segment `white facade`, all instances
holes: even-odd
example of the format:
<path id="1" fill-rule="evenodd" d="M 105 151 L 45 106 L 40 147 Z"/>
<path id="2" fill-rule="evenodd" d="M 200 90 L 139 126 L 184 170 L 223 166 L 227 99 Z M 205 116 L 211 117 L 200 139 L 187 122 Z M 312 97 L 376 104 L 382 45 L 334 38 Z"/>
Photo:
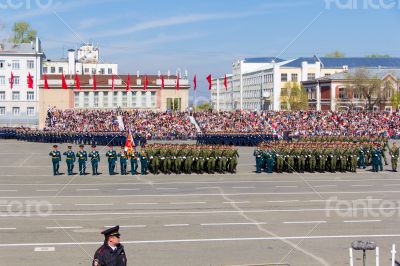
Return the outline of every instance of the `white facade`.
<path id="1" fill-rule="evenodd" d="M 218 111 L 229 111 L 233 110 L 233 88 L 232 75 L 227 75 L 227 87 L 226 89 L 224 84 L 225 76 L 215 79 L 212 80 L 211 95 L 211 100 L 213 104 L 213 108 Z"/>
<path id="2" fill-rule="evenodd" d="M 43 72 L 49 75 L 54 74 L 68 74 L 72 75 L 76 74 L 85 75 L 91 75 L 95 74 L 100 75 L 112 75 L 110 74 L 118 75 L 118 64 L 108 63 L 102 62 L 99 56 L 99 49 L 90 45 L 85 44 L 79 48 L 76 56 L 76 51 L 72 49 L 68 50 L 68 58 L 56 60 L 52 60 L 48 59 L 43 64 Z"/>
<path id="3" fill-rule="evenodd" d="M 0 53 L 0 126 L 14 126 L 37 127 L 38 123 L 39 82 L 41 75 L 41 63 L 44 55 L 41 48 L 40 40 L 37 37 L 34 42 L 16 45 L 8 43 L 1 44 Z M 28 78 L 29 72 L 33 80 L 33 89 L 28 88 Z M 10 85 L 11 73 L 14 77 L 12 90 Z"/>

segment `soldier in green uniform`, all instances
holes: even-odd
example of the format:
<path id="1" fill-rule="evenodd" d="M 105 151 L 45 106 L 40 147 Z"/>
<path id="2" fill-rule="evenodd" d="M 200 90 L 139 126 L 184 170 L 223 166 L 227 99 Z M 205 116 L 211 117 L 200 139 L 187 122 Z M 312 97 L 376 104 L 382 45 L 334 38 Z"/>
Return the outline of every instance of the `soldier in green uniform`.
<path id="1" fill-rule="evenodd" d="M 271 149 L 266 151 L 266 169 L 267 173 L 272 173 L 273 171 L 274 166 L 275 162 L 273 151 Z"/>
<path id="2" fill-rule="evenodd" d="M 76 154 L 77 159 L 78 157 L 79 169 L 79 174 L 82 175 L 86 175 L 86 165 L 88 158 L 87 153 L 88 152 L 84 151 L 84 145 L 80 145 L 79 147 L 80 149 Z"/>
<path id="3" fill-rule="evenodd" d="M 128 158 L 127 153 L 124 146 L 121 146 L 121 150 L 118 154 L 117 156 L 120 158 L 120 167 L 121 175 L 126 175 L 127 173 L 127 160 Z"/>
<path id="4" fill-rule="evenodd" d="M 285 154 L 283 149 L 282 148 L 278 148 L 277 151 L 276 155 L 277 159 L 277 163 L 276 170 L 277 168 L 277 173 L 282 173 L 283 171 L 284 162 L 284 158 Z"/>
<path id="5" fill-rule="evenodd" d="M 362 144 L 359 148 L 358 153 L 358 168 L 366 169 L 364 168 L 366 168 L 365 163 L 365 150 Z"/>
<path id="6" fill-rule="evenodd" d="M 214 149 L 210 147 L 209 151 L 207 153 L 208 159 L 207 166 L 208 164 L 207 169 L 209 174 L 213 174 L 215 170 L 216 166 L 216 153 Z"/>
<path id="7" fill-rule="evenodd" d="M 310 159 L 310 172 L 313 173 L 315 172 L 316 168 L 316 162 L 317 164 L 316 158 L 317 154 L 316 150 L 314 146 L 311 147 L 313 148 L 311 148 L 309 157 Z"/>
<path id="8" fill-rule="evenodd" d="M 73 175 L 74 162 L 76 161 L 75 153 L 72 150 L 72 146 L 68 146 L 68 151 L 64 152 L 63 155 L 66 156 L 66 160 L 67 168 L 68 175 Z"/>
<path id="9" fill-rule="evenodd" d="M 378 153 L 379 153 L 378 149 L 376 147 L 371 150 L 372 162 L 372 169 L 373 167 L 372 171 L 374 172 L 378 172 L 379 164 L 379 157 Z"/>
<path id="10" fill-rule="evenodd" d="M 131 173 L 132 175 L 136 175 L 137 174 L 138 164 L 138 153 L 134 147 L 132 151 L 130 154 L 128 154 L 129 159 L 130 157 L 131 169 Z"/>
<path id="11" fill-rule="evenodd" d="M 262 170 L 263 158 L 262 152 L 258 146 L 254 151 L 253 154 L 254 157 L 255 155 L 256 163 L 256 173 L 261 173 Z"/>
<path id="12" fill-rule="evenodd" d="M 395 144 L 394 142 L 392 148 L 389 149 L 389 153 L 391 157 L 391 161 L 392 167 L 393 172 L 397 172 L 398 159 L 400 154 L 399 149 L 400 148 L 396 146 L 396 142 Z"/>
<path id="13" fill-rule="evenodd" d="M 183 149 L 181 148 L 179 149 L 177 149 L 177 153 L 176 157 L 177 156 L 175 160 L 175 168 L 176 174 L 181 174 L 182 168 L 182 163 L 184 159 L 183 160 L 184 154 Z"/>
<path id="14" fill-rule="evenodd" d="M 292 173 L 294 170 L 294 154 L 293 156 L 294 152 L 292 144 L 291 146 L 290 144 L 289 149 L 286 156 L 287 156 L 287 167 L 288 173 Z"/>
<path id="15" fill-rule="evenodd" d="M 139 158 L 141 163 L 141 175 L 147 175 L 148 165 L 148 155 L 147 155 L 145 150 L 143 149 L 142 149 L 139 154 Z"/>
<path id="16" fill-rule="evenodd" d="M 49 155 L 50 156 L 52 157 L 53 173 L 54 176 L 56 176 L 60 174 L 59 171 L 59 166 L 61 159 L 61 154 L 58 150 L 58 145 L 53 145 L 53 151 L 50 152 Z"/>
<path id="17" fill-rule="evenodd" d="M 107 151 L 106 156 L 108 159 L 108 165 L 109 175 L 113 175 L 115 174 L 114 169 L 115 171 L 115 163 L 117 159 L 117 153 L 113 150 L 113 146 L 110 145 L 109 147 L 109 151 Z"/>
<path id="18" fill-rule="evenodd" d="M 96 149 L 96 145 L 92 145 L 92 150 L 88 155 L 91 161 L 92 169 L 92 175 L 99 175 L 98 171 L 98 167 L 100 160 L 100 155 L 98 151 Z"/>
<path id="19" fill-rule="evenodd" d="M 232 174 L 236 172 L 236 170 L 238 162 L 237 158 L 239 157 L 238 151 L 235 149 L 231 149 L 229 152 L 229 170 Z"/>

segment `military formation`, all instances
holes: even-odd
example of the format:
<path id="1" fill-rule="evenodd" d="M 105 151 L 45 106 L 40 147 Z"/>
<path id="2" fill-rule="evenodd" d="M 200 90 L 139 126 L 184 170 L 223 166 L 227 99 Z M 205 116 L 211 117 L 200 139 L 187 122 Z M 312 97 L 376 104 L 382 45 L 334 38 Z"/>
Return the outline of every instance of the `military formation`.
<path id="1" fill-rule="evenodd" d="M 21 141 L 49 143 L 72 143 L 76 145 L 89 145 L 108 146 L 106 145 L 119 146 L 124 145 L 126 141 L 127 132 L 81 132 L 59 131 L 54 131 L 32 130 L 26 129 L 4 128 L 0 128 L 0 139 L 15 139 Z M 136 146 L 142 145 L 146 144 L 146 138 L 138 134 L 133 134 L 133 139 Z"/>
<path id="2" fill-rule="evenodd" d="M 278 141 L 280 137 L 286 140 L 290 140 L 289 136 L 287 135 L 279 137 L 279 136 L 275 134 L 257 133 L 237 133 L 217 132 L 213 133 L 213 132 L 202 134 L 197 134 L 197 144 L 202 145 L 222 145 L 245 146 L 256 146 L 263 142 L 268 141 Z"/>
<path id="3" fill-rule="evenodd" d="M 211 174 L 216 173 L 235 173 L 237 167 L 239 155 L 237 149 L 227 146 L 187 145 L 153 144 L 142 147 L 139 151 L 134 148 L 130 150 L 122 146 L 118 153 L 111 144 L 108 150 L 105 154 L 108 164 L 108 175 L 116 175 L 118 167 L 120 175 L 125 175 L 130 174 L 134 175 L 139 174 L 138 170 L 140 164 L 140 174 L 145 175 L 149 173 L 156 174 L 183 174 L 181 173 L 190 174 L 195 173 L 200 174 L 207 173 Z M 79 149 L 76 153 L 72 150 L 72 146 L 68 146 L 68 150 L 61 154 L 58 150 L 58 146 L 54 145 L 52 150 L 49 154 L 52 160 L 53 166 L 53 175 L 59 175 L 60 163 L 63 155 L 65 158 L 68 175 L 74 175 L 74 166 L 76 161 L 78 161 L 79 171 L 79 175 L 86 175 L 88 166 L 90 160 L 92 171 L 92 175 L 99 175 L 98 169 L 100 161 L 100 153 L 96 149 L 96 145 L 91 146 L 92 150 L 89 153 L 84 149 L 85 145 L 79 145 Z M 130 171 L 127 170 L 130 163 Z"/>
<path id="4" fill-rule="evenodd" d="M 310 137 L 308 140 L 302 139 L 297 142 L 288 142 L 282 141 L 271 143 L 263 143 L 256 148 L 253 154 L 256 161 L 256 173 L 266 172 L 269 173 L 275 172 L 280 173 L 286 172 L 288 173 L 297 172 L 301 173 L 306 172 L 314 173 L 315 172 L 355 172 L 360 168 L 365 169 L 369 166 L 372 166 L 372 171 L 375 172 L 383 171 L 383 164 L 388 165 L 386 157 L 386 150 L 389 146 L 387 140 L 383 138 L 365 141 L 361 138 L 353 139 L 350 141 L 339 141 L 335 139 L 330 139 L 327 141 L 316 140 Z M 389 154 L 391 157 L 392 170 L 397 172 L 397 167 L 399 155 L 399 148 L 394 144 L 389 149 Z"/>

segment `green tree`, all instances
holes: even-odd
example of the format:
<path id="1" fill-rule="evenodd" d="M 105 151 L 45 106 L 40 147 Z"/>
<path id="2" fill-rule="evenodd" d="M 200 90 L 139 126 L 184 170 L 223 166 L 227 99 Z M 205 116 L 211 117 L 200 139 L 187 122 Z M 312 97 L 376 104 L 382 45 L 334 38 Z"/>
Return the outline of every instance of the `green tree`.
<path id="1" fill-rule="evenodd" d="M 12 30 L 13 32 L 13 36 L 11 39 L 14 44 L 24 43 L 28 43 L 34 40 L 36 40 L 35 39 L 37 35 L 37 31 L 33 29 L 31 29 L 29 24 L 23 21 L 19 21 L 21 22 L 16 22 L 13 26 Z"/>
<path id="2" fill-rule="evenodd" d="M 400 103 L 400 92 L 395 92 L 397 93 L 394 93 L 390 100 L 391 100 L 392 108 L 393 106 L 396 110 L 399 109 Z"/>
<path id="3" fill-rule="evenodd" d="M 210 103 L 208 102 L 204 102 L 196 106 L 196 111 L 207 111 L 212 109 L 212 107 Z"/>
<path id="4" fill-rule="evenodd" d="M 388 100 L 388 91 L 394 92 L 393 83 L 389 79 L 383 80 L 376 76 L 370 74 L 369 70 L 361 68 L 352 73 L 349 73 L 347 77 L 349 81 L 349 86 L 354 90 L 352 91 L 357 92 L 362 95 L 365 100 L 366 98 L 366 110 L 372 112 L 375 106 L 379 106 L 381 102 Z"/>
<path id="5" fill-rule="evenodd" d="M 342 52 L 338 50 L 335 51 L 331 53 L 326 54 L 326 57 L 333 58 L 344 58 L 345 56 L 346 55 Z"/>
<path id="6" fill-rule="evenodd" d="M 368 58 L 391 58 L 391 55 L 385 54 L 371 54 L 366 56 Z"/>
<path id="7" fill-rule="evenodd" d="M 308 108 L 308 94 L 304 87 L 300 84 L 297 82 L 287 82 L 283 88 L 281 94 L 282 106 L 286 106 L 288 110 L 296 111 L 303 110 L 307 110 Z"/>

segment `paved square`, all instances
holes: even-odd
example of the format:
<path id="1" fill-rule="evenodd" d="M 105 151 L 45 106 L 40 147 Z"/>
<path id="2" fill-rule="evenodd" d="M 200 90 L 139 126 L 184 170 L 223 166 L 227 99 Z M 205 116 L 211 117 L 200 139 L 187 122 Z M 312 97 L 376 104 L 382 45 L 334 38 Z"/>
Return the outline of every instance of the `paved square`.
<path id="1" fill-rule="evenodd" d="M 93 254 L 103 241 L 100 232 L 107 226 L 121 225 L 122 242 L 128 255 L 128 265 L 169 265 L 173 266 L 212 265 L 237 265 L 279 263 L 293 265 L 345 265 L 349 264 L 348 249 L 353 240 L 367 239 L 376 241 L 381 251 L 381 265 L 389 264 L 391 244 L 398 243 L 400 236 L 399 221 L 400 179 L 398 173 L 392 173 L 387 166 L 384 172 L 377 174 L 368 171 L 340 174 L 255 174 L 253 148 L 240 148 L 238 174 L 148 176 L 107 176 L 104 147 L 97 147 L 101 153 L 100 176 L 52 176 L 49 153 L 52 145 L 0 140 L 0 256 L 2 265 L 90 265 Z M 375 261 L 375 253 L 368 253 L 369 262 Z M 66 173 L 65 159 L 61 164 L 61 172 Z M 66 145 L 61 145 L 60 151 L 66 150 Z M 362 254 L 355 253 L 358 260 Z"/>

